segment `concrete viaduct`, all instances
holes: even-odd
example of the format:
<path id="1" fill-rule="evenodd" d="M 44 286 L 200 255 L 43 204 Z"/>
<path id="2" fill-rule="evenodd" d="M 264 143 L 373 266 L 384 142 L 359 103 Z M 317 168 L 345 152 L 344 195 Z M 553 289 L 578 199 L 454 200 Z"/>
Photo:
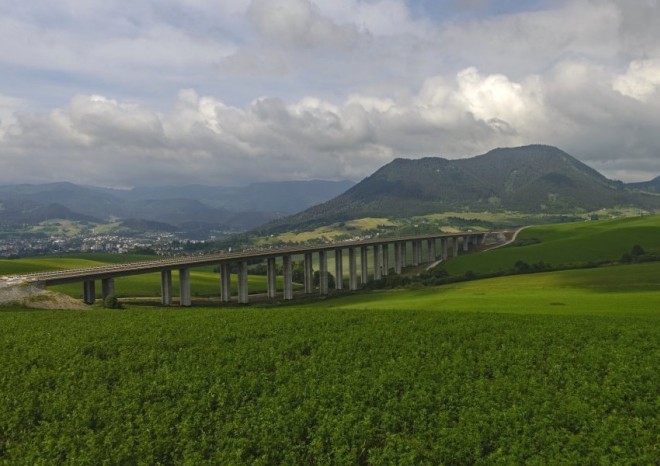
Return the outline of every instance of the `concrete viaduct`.
<path id="1" fill-rule="evenodd" d="M 328 253 L 335 254 L 335 289 L 341 290 L 343 286 L 345 250 L 348 257 L 348 290 L 358 290 L 358 261 L 360 266 L 360 285 L 366 284 L 369 278 L 368 255 L 370 247 L 373 251 L 373 279 L 377 280 L 389 274 L 391 251 L 394 259 L 394 272 L 399 274 L 406 265 L 418 266 L 423 263 L 423 250 L 426 249 L 426 261 L 430 262 L 458 255 L 461 248 L 466 253 L 471 246 L 484 243 L 488 232 L 422 235 L 393 238 L 382 238 L 308 246 L 291 247 L 183 257 L 141 262 L 108 265 L 84 269 L 75 269 L 27 274 L 19 276 L 23 281 L 45 286 L 81 282 L 83 287 L 83 302 L 93 304 L 96 298 L 96 281 L 101 281 L 101 295 L 104 299 L 115 294 L 114 278 L 156 272 L 161 273 L 161 297 L 163 305 L 173 305 L 172 288 L 172 270 L 179 270 L 179 305 L 191 306 L 190 268 L 219 264 L 221 301 L 227 303 L 231 301 L 230 278 L 232 269 L 238 269 L 238 283 L 237 302 L 243 304 L 248 304 L 248 261 L 267 260 L 267 294 L 269 298 L 276 298 L 276 259 L 282 257 L 283 291 L 283 300 L 293 300 L 292 257 L 302 254 L 304 258 L 304 293 L 309 294 L 314 293 L 312 265 L 314 254 L 318 255 L 319 278 L 319 294 L 324 295 L 329 293 L 328 268 Z M 411 258 L 407 257 L 407 250 L 412 251 Z"/>

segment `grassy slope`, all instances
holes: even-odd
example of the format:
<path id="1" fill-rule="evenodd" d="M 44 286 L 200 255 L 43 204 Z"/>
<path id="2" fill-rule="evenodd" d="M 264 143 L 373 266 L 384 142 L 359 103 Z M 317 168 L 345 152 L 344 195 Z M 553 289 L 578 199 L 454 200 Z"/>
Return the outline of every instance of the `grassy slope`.
<path id="1" fill-rule="evenodd" d="M 391 291 L 375 292 L 343 297 L 316 304 L 314 307 L 345 309 L 428 309 L 467 312 L 542 313 L 561 314 L 648 314 L 657 315 L 660 307 L 660 262 L 587 269 L 501 277 L 409 291 Z"/>
<path id="2" fill-rule="evenodd" d="M 527 228 L 520 233 L 517 240 L 522 241 L 537 239 L 539 243 L 522 246 L 510 246 L 478 254 L 468 255 L 447 261 L 444 266 L 450 274 L 459 275 L 471 270 L 477 273 L 485 273 L 511 269 L 517 260 L 522 260 L 531 264 L 541 261 L 556 266 L 567 264 L 606 260 L 616 260 L 631 249 L 633 245 L 640 245 L 648 252 L 660 253 L 660 216 L 653 216 L 552 225 Z"/>

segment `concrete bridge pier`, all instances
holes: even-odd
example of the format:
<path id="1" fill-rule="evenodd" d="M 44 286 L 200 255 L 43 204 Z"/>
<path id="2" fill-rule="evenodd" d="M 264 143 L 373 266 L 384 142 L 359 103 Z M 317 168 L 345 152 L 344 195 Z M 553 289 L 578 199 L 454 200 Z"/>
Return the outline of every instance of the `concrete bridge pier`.
<path id="1" fill-rule="evenodd" d="M 428 239 L 427 242 L 428 258 L 428 262 L 435 262 L 437 256 L 436 255 L 436 246 L 435 239 Z"/>
<path id="2" fill-rule="evenodd" d="M 382 257 L 382 275 L 384 276 L 388 276 L 389 272 L 389 244 L 385 242 L 382 246 L 383 250 Z"/>
<path id="3" fill-rule="evenodd" d="M 238 279 L 238 304 L 248 304 L 248 264 L 246 260 L 239 262 Z"/>
<path id="4" fill-rule="evenodd" d="M 293 289 L 292 278 L 293 274 L 292 267 L 292 259 L 290 255 L 284 255 L 283 258 L 283 267 L 284 285 L 283 296 L 284 300 L 293 300 Z"/>
<path id="5" fill-rule="evenodd" d="M 441 238 L 441 259 L 443 260 L 447 260 L 448 258 L 448 238 Z"/>
<path id="6" fill-rule="evenodd" d="M 407 265 L 407 242 L 404 241 L 402 244 L 402 267 L 404 267 L 404 269 Z"/>
<path id="7" fill-rule="evenodd" d="M 190 270 L 187 268 L 179 269 L 179 277 L 180 299 L 180 306 L 186 307 L 191 306 L 191 299 L 190 276 Z"/>
<path id="8" fill-rule="evenodd" d="M 306 294 L 311 294 L 313 291 L 313 278 L 312 257 L 312 253 L 308 252 L 304 254 L 304 285 Z"/>
<path id="9" fill-rule="evenodd" d="M 274 257 L 267 259 L 267 294 L 270 299 L 276 298 L 276 261 Z"/>
<path id="10" fill-rule="evenodd" d="M 419 265 L 419 262 L 417 262 L 417 241 L 413 241 L 413 261 L 412 265 L 415 266 Z"/>
<path id="11" fill-rule="evenodd" d="M 356 252 L 355 248 L 352 247 L 348 249 L 349 253 L 349 288 L 351 292 L 357 290 L 357 269 Z"/>
<path id="12" fill-rule="evenodd" d="M 458 237 L 453 237 L 452 242 L 453 240 L 453 252 L 452 257 L 457 257 L 459 252 L 459 248 Z"/>
<path id="13" fill-rule="evenodd" d="M 343 252 L 341 248 L 337 248 L 335 251 L 335 290 L 342 290 L 343 286 Z"/>
<path id="14" fill-rule="evenodd" d="M 171 270 L 163 270 L 161 273 L 161 303 L 166 306 L 172 305 L 172 277 Z"/>
<path id="15" fill-rule="evenodd" d="M 368 283 L 368 246 L 363 246 L 360 248 L 361 254 L 361 283 L 364 285 Z"/>
<path id="16" fill-rule="evenodd" d="M 101 283 L 102 287 L 102 298 L 104 301 L 107 297 L 116 295 L 115 294 L 114 285 L 114 279 L 110 278 L 106 278 L 108 279 L 102 279 Z"/>
<path id="17" fill-rule="evenodd" d="M 405 247 L 405 243 L 400 242 L 396 242 L 394 245 L 394 257 L 395 265 L 394 269 L 396 274 L 401 274 L 403 266 L 403 250 Z"/>
<path id="18" fill-rule="evenodd" d="M 463 236 L 462 238 L 463 244 L 463 250 L 464 252 L 468 252 L 469 250 L 469 239 L 467 236 Z"/>
<path id="19" fill-rule="evenodd" d="M 83 302 L 90 305 L 95 303 L 96 298 L 95 293 L 95 280 L 87 280 L 83 282 Z"/>
<path id="20" fill-rule="evenodd" d="M 418 266 L 420 262 L 419 261 L 419 248 L 420 244 L 417 240 L 413 240 L 415 241 L 412 241 L 412 265 L 414 266 Z"/>
<path id="21" fill-rule="evenodd" d="M 374 280 L 380 280 L 382 277 L 382 265 L 383 249 L 382 244 L 374 245 Z"/>
<path id="22" fill-rule="evenodd" d="M 231 300 L 231 279 L 230 264 L 227 262 L 222 262 L 220 265 L 220 289 L 221 301 L 224 303 L 229 303 Z"/>
<path id="23" fill-rule="evenodd" d="M 327 251 L 321 250 L 319 253 L 319 291 L 320 295 L 327 295 L 329 290 L 328 279 Z"/>

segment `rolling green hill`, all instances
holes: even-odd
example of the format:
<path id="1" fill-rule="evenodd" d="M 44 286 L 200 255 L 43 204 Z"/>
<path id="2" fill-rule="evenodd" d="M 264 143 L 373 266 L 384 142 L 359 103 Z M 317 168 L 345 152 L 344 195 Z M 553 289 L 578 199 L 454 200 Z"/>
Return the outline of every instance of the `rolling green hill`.
<path id="1" fill-rule="evenodd" d="M 629 253 L 634 245 L 639 245 L 648 253 L 660 254 L 660 215 L 649 216 L 530 227 L 520 232 L 516 242 L 509 246 L 480 253 L 462 256 L 447 261 L 442 266 L 452 275 L 461 275 L 469 271 L 476 273 L 490 273 L 512 269 L 518 260 L 531 264 L 543 262 L 554 267 L 567 267 L 573 265 L 583 265 L 590 262 L 613 261 L 619 260 L 625 253 Z"/>
<path id="2" fill-rule="evenodd" d="M 295 215 L 274 221 L 258 229 L 263 234 L 330 224 L 336 222 L 365 217 L 400 217 L 452 211 L 489 211 L 508 210 L 524 212 L 568 213 L 578 211 L 589 211 L 620 206 L 632 206 L 651 210 L 660 208 L 660 196 L 628 189 L 623 183 L 609 180 L 597 172 L 561 150 L 548 146 L 535 145 L 516 148 L 496 149 L 480 156 L 464 159 L 423 158 L 418 160 L 396 159 L 339 196 Z"/>

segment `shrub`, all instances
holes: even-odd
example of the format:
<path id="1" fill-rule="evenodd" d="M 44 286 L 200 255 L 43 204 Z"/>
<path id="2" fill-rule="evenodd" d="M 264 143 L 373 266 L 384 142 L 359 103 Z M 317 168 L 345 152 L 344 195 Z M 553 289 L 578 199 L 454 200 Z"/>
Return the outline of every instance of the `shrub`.
<path id="1" fill-rule="evenodd" d="M 112 309 L 122 309 L 122 306 L 117 297 L 113 296 L 109 296 L 104 299 L 103 303 L 103 307 L 105 308 Z"/>
<path id="2" fill-rule="evenodd" d="M 639 245 L 635 244 L 631 249 L 630 255 L 634 258 L 636 258 L 645 254 L 645 252 L 643 248 Z"/>
<path id="3" fill-rule="evenodd" d="M 532 267 L 527 263 L 521 260 L 518 260 L 514 265 L 514 270 L 518 273 L 529 273 L 532 271 Z"/>

